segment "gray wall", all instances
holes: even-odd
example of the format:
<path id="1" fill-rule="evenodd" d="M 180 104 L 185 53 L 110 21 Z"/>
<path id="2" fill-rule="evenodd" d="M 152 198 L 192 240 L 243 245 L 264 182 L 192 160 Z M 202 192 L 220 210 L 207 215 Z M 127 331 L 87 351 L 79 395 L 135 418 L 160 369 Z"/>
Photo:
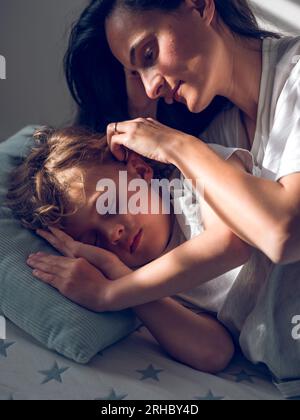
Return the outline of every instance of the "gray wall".
<path id="1" fill-rule="evenodd" d="M 6 58 L 7 80 L 0 80 L 0 141 L 6 138 L 24 126 L 30 124 L 45 124 L 60 125 L 70 121 L 75 109 L 65 84 L 62 66 L 62 60 L 66 47 L 71 23 L 76 19 L 88 0 L 0 0 L 0 54 Z"/>

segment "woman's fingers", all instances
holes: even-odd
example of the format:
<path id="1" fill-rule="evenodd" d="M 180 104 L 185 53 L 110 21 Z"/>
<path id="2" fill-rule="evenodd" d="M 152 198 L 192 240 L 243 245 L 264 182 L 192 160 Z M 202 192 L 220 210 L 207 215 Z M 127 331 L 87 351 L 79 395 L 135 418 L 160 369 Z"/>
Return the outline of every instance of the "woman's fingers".
<path id="1" fill-rule="evenodd" d="M 126 148 L 135 152 L 139 152 L 134 148 L 133 142 L 132 142 L 137 133 L 139 129 L 146 125 L 153 124 L 152 119 L 148 120 L 145 118 L 139 118 L 129 121 L 109 124 L 107 128 L 107 141 L 111 151 L 116 158 L 120 161 L 126 161 Z"/>
<path id="2" fill-rule="evenodd" d="M 118 160 L 122 161 L 126 160 L 124 151 L 124 147 L 144 157 L 164 163 L 170 163 L 168 155 L 169 151 L 173 149 L 172 144 L 173 142 L 175 148 L 179 136 L 183 134 L 166 126 L 162 125 L 152 118 L 136 118 L 138 119 L 118 123 L 116 129 L 116 124 L 110 124 L 108 127 L 107 141 L 111 151 Z"/>
<path id="3" fill-rule="evenodd" d="M 126 162 L 128 159 L 128 151 L 130 150 L 134 151 L 132 147 L 132 145 L 128 147 L 127 134 L 116 134 L 111 137 L 109 145 L 111 151 L 115 158 L 121 162 Z"/>
<path id="4" fill-rule="evenodd" d="M 117 124 L 110 124 L 107 128 L 107 141 L 110 149 L 112 153 L 116 158 L 118 160 L 122 162 L 126 160 L 127 152 L 126 153 L 127 140 L 128 136 L 126 131 L 129 130 L 129 124 L 125 123 L 118 123 L 117 126 L 118 133 L 115 129 Z"/>

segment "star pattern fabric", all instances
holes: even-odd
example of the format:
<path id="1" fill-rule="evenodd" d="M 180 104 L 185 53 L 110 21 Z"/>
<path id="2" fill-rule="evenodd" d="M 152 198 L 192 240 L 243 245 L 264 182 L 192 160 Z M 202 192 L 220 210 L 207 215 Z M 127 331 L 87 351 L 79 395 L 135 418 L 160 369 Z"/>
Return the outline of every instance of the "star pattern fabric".
<path id="1" fill-rule="evenodd" d="M 54 400 L 61 399 L 105 401 L 140 400 L 160 400 L 164 401 L 173 400 L 205 401 L 213 401 L 243 399 L 265 399 L 270 400 L 283 399 L 271 380 L 261 374 L 261 369 L 257 369 L 244 359 L 240 358 L 234 360 L 228 369 L 218 376 L 205 374 L 168 358 L 160 349 L 155 339 L 145 327 L 117 344 L 103 351 L 88 365 L 80 365 L 52 353 L 31 341 L 17 329 L 9 325 L 7 340 L 0 341 L 0 370 L 1 374 L 0 389 L 0 400 L 12 399 L 17 400 Z"/>
<path id="2" fill-rule="evenodd" d="M 140 380 L 142 381 L 148 379 L 152 379 L 158 381 L 160 380 L 158 376 L 164 370 L 159 369 L 155 369 L 151 363 L 145 370 L 137 370 L 138 373 L 142 374 L 142 378 Z"/>
<path id="3" fill-rule="evenodd" d="M 0 356 L 7 358 L 7 349 L 8 349 L 16 343 L 14 342 L 9 342 L 6 340 L 0 340 Z"/>
<path id="4" fill-rule="evenodd" d="M 70 367 L 59 368 L 59 367 L 56 361 L 54 365 L 51 370 L 39 371 L 39 373 L 46 376 L 46 377 L 42 383 L 43 385 L 53 380 L 60 383 L 63 383 L 61 375 L 65 373 L 69 368 Z"/>
<path id="5" fill-rule="evenodd" d="M 110 393 L 107 397 L 101 398 L 97 398 L 96 401 L 103 401 L 101 400 L 107 401 L 111 400 L 112 401 L 124 400 L 127 396 L 127 394 L 119 394 L 119 396 L 113 388 Z"/>
<path id="6" fill-rule="evenodd" d="M 196 400 L 203 401 L 213 401 L 224 400 L 225 397 L 219 396 L 214 395 L 212 391 L 210 389 L 206 396 L 202 397 L 195 397 Z"/>
<path id="7" fill-rule="evenodd" d="M 236 383 L 247 382 L 254 384 L 252 383 L 254 383 L 252 378 L 255 378 L 256 376 L 257 375 L 252 375 L 247 373 L 245 370 L 242 370 L 238 373 L 232 375 L 236 378 L 235 379 Z"/>

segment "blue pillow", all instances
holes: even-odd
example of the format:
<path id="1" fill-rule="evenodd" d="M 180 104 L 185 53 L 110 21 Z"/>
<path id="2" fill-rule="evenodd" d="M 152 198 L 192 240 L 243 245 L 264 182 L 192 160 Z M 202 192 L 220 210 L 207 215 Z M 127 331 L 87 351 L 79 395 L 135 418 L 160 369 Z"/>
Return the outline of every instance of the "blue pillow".
<path id="1" fill-rule="evenodd" d="M 11 210 L 3 206 L 7 190 L 7 177 L 16 163 L 16 158 L 25 157 L 33 143 L 32 138 L 34 127 L 27 127 L 11 138 L 0 145 L 0 272 L 0 312 L 6 317 L 49 349 L 54 350 L 68 358 L 83 364 L 87 363 L 99 352 L 122 339 L 135 330 L 141 324 L 131 309 L 116 313 L 106 313 L 98 314 L 87 310 L 71 302 L 54 289 L 40 282 L 32 276 L 32 271 L 26 264 L 26 260 L 29 254 L 40 251 L 59 255 L 50 245 L 30 231 L 23 228 L 18 220 L 14 219 Z"/>

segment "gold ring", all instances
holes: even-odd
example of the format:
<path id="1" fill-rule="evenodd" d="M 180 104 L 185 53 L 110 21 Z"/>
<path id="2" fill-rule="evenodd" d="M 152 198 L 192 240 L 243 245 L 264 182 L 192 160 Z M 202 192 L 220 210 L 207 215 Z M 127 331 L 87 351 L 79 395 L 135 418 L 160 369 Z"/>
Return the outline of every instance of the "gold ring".
<path id="1" fill-rule="evenodd" d="M 117 128 L 118 122 L 115 123 L 115 128 L 114 132 L 117 134 L 119 134 L 117 130 Z"/>

